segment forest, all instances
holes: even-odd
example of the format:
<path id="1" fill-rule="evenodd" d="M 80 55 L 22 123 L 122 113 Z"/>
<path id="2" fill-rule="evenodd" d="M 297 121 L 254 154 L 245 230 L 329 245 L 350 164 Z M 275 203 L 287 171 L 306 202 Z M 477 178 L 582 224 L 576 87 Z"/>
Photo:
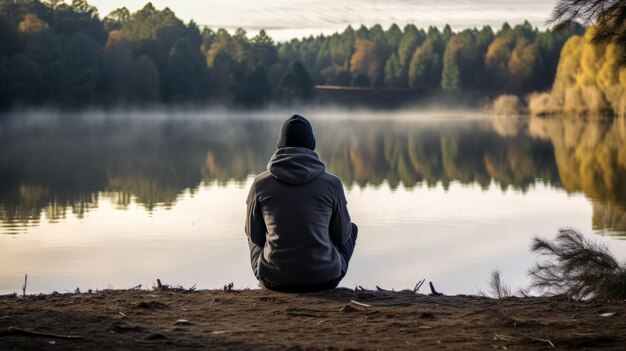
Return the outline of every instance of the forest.
<path id="1" fill-rule="evenodd" d="M 409 24 L 401 28 L 395 24 L 386 29 L 379 25 L 355 28 L 349 26 L 342 32 L 327 36 L 321 35 L 277 43 L 262 30 L 253 37 L 240 28 L 232 33 L 224 29 L 202 28 L 192 21 L 186 24 L 167 8 L 160 10 L 149 3 L 134 13 L 125 8 L 118 9 L 103 17 L 86 0 L 73 0 L 70 5 L 60 0 L 0 0 L 0 110 L 24 107 L 53 107 L 67 109 L 87 108 L 148 107 L 155 105 L 198 106 L 213 104 L 238 107 L 255 107 L 270 103 L 285 104 L 319 102 L 314 87 L 320 85 L 403 90 L 412 101 L 424 96 L 471 96 L 473 100 L 505 94 L 523 95 L 536 91 L 546 91 L 552 87 L 562 47 L 571 36 L 584 33 L 583 27 L 573 27 L 566 32 L 542 31 L 526 22 L 512 27 L 506 23 L 497 31 L 488 26 L 455 32 L 449 27 L 421 29 Z"/>

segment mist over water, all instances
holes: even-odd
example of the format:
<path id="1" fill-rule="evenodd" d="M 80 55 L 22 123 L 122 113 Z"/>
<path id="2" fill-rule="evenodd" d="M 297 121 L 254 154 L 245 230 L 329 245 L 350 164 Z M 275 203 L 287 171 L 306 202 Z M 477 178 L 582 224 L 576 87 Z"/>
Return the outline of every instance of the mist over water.
<path id="1" fill-rule="evenodd" d="M 246 194 L 253 176 L 262 171 L 274 150 L 280 125 L 291 113 L 284 110 L 233 112 L 217 109 L 201 111 L 98 112 L 72 115 L 48 112 L 14 114 L 9 122 L 0 125 L 0 293 L 16 291 L 26 272 L 33 292 L 113 287 L 122 289 L 141 283 L 148 287 L 156 278 L 187 286 L 197 283 L 199 288 L 220 287 L 233 280 L 237 287 L 256 287 L 250 268 L 243 226 Z M 341 177 L 347 190 L 350 213 L 361 229 L 357 250 L 344 286 L 365 285 L 399 289 L 411 287 L 421 278 L 432 280 L 446 293 L 471 293 L 485 286 L 492 269 L 501 268 L 505 280 L 514 287 L 527 284 L 526 270 L 534 262 L 528 248 L 533 235 L 552 236 L 559 227 L 571 226 L 610 246 L 619 258 L 626 255 L 626 192 L 626 124 L 620 119 L 607 122 L 529 118 L 492 118 L 473 111 L 366 111 L 304 109 L 299 112 L 312 119 L 320 156 L 329 170 Z"/>

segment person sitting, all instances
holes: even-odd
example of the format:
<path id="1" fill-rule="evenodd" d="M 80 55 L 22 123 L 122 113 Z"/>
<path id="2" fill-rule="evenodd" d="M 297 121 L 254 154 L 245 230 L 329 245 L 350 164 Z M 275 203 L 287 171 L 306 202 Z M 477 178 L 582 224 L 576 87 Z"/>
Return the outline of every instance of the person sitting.
<path id="1" fill-rule="evenodd" d="M 316 291 L 336 288 L 345 275 L 355 247 L 358 229 L 351 221 L 341 180 L 328 171 L 315 152 L 316 142 L 310 122 L 300 115 L 294 115 L 284 122 L 279 137 L 276 151 L 270 159 L 266 171 L 256 176 L 251 186 L 247 200 L 247 215 L 245 229 L 249 245 L 252 270 L 262 286 L 272 290 L 288 292 Z"/>

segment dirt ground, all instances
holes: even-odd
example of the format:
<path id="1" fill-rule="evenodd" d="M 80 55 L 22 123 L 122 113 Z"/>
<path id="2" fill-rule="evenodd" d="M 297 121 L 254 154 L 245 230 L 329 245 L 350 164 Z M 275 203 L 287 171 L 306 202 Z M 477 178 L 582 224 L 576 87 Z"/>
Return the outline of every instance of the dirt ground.
<path id="1" fill-rule="evenodd" d="M 415 294 L 411 291 L 395 292 L 350 291 L 346 288 L 322 293 L 288 294 L 259 290 L 203 291 L 186 292 L 166 291 L 108 291 L 91 294 L 58 294 L 21 297 L 0 296 L 0 350 L 53 349 L 74 350 L 111 349 L 126 350 L 159 349 L 268 350 L 388 350 L 443 349 L 470 350 L 503 349 L 519 350 L 534 349 L 588 349 L 597 348 L 622 350 L 626 349 L 626 301 L 597 301 L 575 302 L 553 298 L 508 298 L 499 300 L 473 296 L 431 296 Z"/>

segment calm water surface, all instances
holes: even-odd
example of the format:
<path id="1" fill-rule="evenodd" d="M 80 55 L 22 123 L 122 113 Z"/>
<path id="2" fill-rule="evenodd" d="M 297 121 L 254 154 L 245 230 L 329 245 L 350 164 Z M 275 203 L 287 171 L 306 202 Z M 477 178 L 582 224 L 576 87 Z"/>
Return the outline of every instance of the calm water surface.
<path id="1" fill-rule="evenodd" d="M 246 194 L 254 174 L 262 172 L 275 147 L 279 127 L 286 113 L 243 114 L 208 112 L 189 114 L 103 114 L 55 118 L 55 123 L 46 122 L 51 116 L 24 114 L 16 122 L 0 125 L 0 293 L 19 291 L 25 273 L 29 274 L 29 293 L 41 292 L 130 287 L 140 284 L 147 288 L 155 281 L 212 289 L 233 281 L 238 288 L 257 287 L 249 266 L 246 238 L 243 232 Z M 606 243 L 621 260 L 626 253 L 626 204 L 626 122 L 619 120 L 604 122 L 550 120 L 533 118 L 499 118 L 455 113 L 311 111 L 308 115 L 314 124 L 319 153 L 329 170 L 344 179 L 351 215 L 361 229 L 357 248 L 343 286 L 411 288 L 424 277 L 446 293 L 473 293 L 486 288 L 491 270 L 500 269 L 505 281 L 515 288 L 528 285 L 527 271 L 536 259 L 527 250 L 534 235 L 552 237 L 564 225 L 580 229 L 589 238 Z"/>

